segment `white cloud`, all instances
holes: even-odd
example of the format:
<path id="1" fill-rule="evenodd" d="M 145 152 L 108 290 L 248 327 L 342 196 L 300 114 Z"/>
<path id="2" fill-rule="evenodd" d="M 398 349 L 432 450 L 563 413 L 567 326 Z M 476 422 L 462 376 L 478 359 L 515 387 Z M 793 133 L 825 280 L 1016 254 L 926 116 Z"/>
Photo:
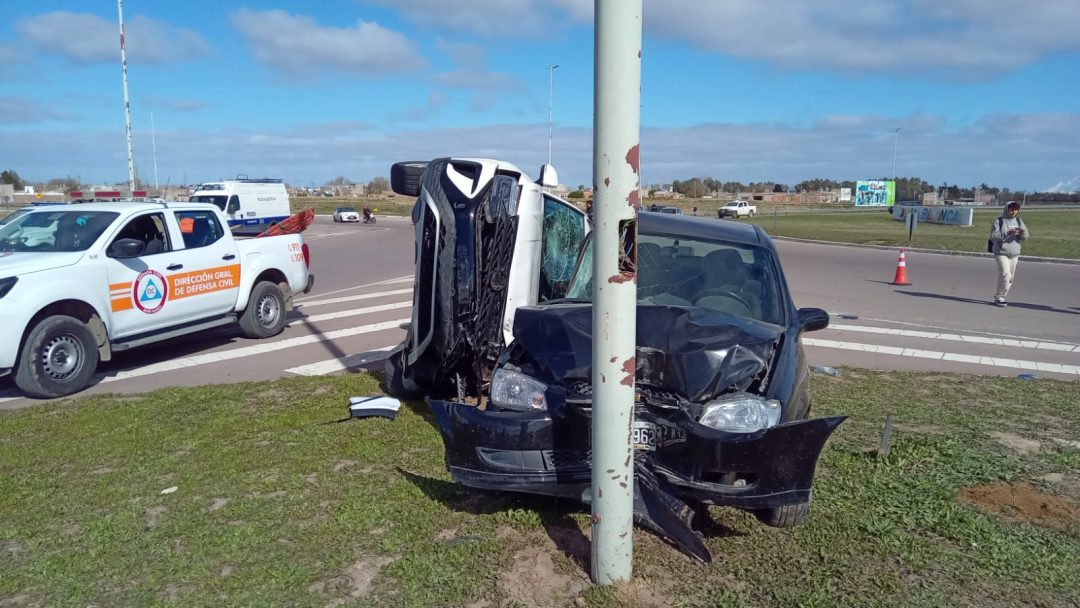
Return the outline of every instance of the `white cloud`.
<path id="1" fill-rule="evenodd" d="M 412 21 L 442 31 L 464 32 L 491 38 L 541 37 L 563 28 L 565 24 L 586 23 L 592 20 L 592 0 L 368 0 L 372 3 L 384 5 L 399 11 Z"/>
<path id="2" fill-rule="evenodd" d="M 450 155 L 492 157 L 509 161 L 534 174 L 546 158 L 547 125 L 543 123 L 475 127 L 386 130 L 386 126 L 361 123 L 322 123 L 268 131 L 245 129 L 164 129 L 159 122 L 156 140 L 161 181 L 197 181 L 238 173 L 278 176 L 297 183 L 320 182 L 342 174 L 360 180 L 388 174 L 392 162 Z M 838 117 L 827 125 L 757 124 L 705 124 L 675 129 L 643 128 L 641 177 L 646 184 L 701 175 L 744 182 L 771 181 L 792 184 L 810 178 L 865 179 L 890 175 L 894 138 L 892 128 L 869 129 L 873 116 L 846 121 Z M 934 184 L 987 185 L 1032 190 L 1067 181 L 1078 174 L 1074 143 L 1080 140 L 1080 114 L 994 115 L 962 128 L 948 127 L 938 117 L 879 118 L 880 124 L 901 127 L 896 166 L 898 176 L 920 177 Z M 122 131 L 59 131 L 25 128 L 5 130 L 5 140 L 19 141 L 17 157 L 0 161 L 23 174 L 40 175 L 71 173 L 92 181 L 123 180 L 126 168 Z M 564 183 L 575 185 L 592 183 L 592 129 L 566 127 L 554 130 L 554 162 Z M 137 161 L 150 168 L 149 126 L 143 121 L 135 132 Z"/>
<path id="3" fill-rule="evenodd" d="M 480 46 L 466 43 L 454 43 L 439 40 L 436 45 L 438 51 L 450 57 L 459 69 L 435 74 L 432 79 L 437 86 L 477 91 L 484 94 L 485 98 L 490 99 L 490 95 L 497 93 L 515 93 L 525 91 L 525 86 L 521 81 L 504 72 L 493 72 L 488 67 L 484 49 Z M 488 102 L 474 100 L 473 105 L 484 105 Z"/>
<path id="4" fill-rule="evenodd" d="M 241 9 L 231 14 L 231 23 L 244 38 L 256 60 L 265 65 L 293 77 L 308 77 L 328 71 L 332 71 L 361 76 L 370 76 L 409 71 L 423 66 L 425 62 L 417 47 L 402 34 L 371 22 L 358 20 L 354 26 L 345 28 L 319 26 L 312 17 L 293 15 L 281 10 L 257 11 Z"/>
<path id="5" fill-rule="evenodd" d="M 1069 193 L 1074 193 L 1080 191 L 1080 176 L 1077 176 L 1070 179 L 1060 182 L 1044 191 L 1048 192 Z"/>
<path id="6" fill-rule="evenodd" d="M 152 95 L 143 97 L 139 100 L 143 108 L 147 111 L 151 111 L 157 109 L 161 109 L 179 113 L 185 113 L 196 112 L 205 109 L 208 105 L 206 101 L 201 99 L 187 98 L 177 98 L 157 96 Z"/>
<path id="7" fill-rule="evenodd" d="M 116 62 L 119 58 L 119 22 L 107 20 L 97 15 L 61 11 L 38 15 L 18 21 L 14 29 L 42 52 L 55 53 L 76 64 L 86 64 L 102 62 Z M 200 34 L 191 30 L 176 28 L 162 21 L 142 16 L 135 16 L 125 22 L 125 43 L 128 62 L 161 64 L 198 58 L 208 53 L 211 47 Z"/>

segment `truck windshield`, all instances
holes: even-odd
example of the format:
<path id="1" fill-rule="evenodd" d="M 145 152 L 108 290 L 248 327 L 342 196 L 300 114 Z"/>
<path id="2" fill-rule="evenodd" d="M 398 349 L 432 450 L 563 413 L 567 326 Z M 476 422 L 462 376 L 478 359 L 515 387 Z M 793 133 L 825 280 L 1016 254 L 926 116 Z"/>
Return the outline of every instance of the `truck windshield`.
<path id="1" fill-rule="evenodd" d="M 189 197 L 189 202 L 214 203 L 220 210 L 225 211 L 227 201 L 227 197 L 222 195 L 197 195 Z"/>
<path id="2" fill-rule="evenodd" d="M 674 306 L 703 309 L 730 314 L 772 324 L 784 324 L 784 310 L 776 261 L 767 249 L 739 244 L 690 239 L 640 233 L 638 239 L 638 305 Z M 588 239 L 567 292 L 567 298 L 592 300 L 592 238 Z"/>
<path id="3" fill-rule="evenodd" d="M 115 212 L 89 211 L 50 211 L 24 213 L 0 226 L 0 251 L 19 252 L 61 252 L 84 251 L 92 245 L 119 214 Z"/>

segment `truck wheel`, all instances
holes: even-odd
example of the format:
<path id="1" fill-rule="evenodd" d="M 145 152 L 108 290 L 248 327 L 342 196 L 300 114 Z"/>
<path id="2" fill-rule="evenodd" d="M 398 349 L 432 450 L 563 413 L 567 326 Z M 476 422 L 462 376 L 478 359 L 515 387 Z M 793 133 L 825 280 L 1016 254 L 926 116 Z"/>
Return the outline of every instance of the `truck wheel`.
<path id="1" fill-rule="evenodd" d="M 86 387 L 96 369 L 100 357 L 95 339 L 88 326 L 75 318 L 63 314 L 46 318 L 32 329 L 20 351 L 14 379 L 16 385 L 28 395 L 41 398 L 53 398 L 72 394 Z"/>
<path id="2" fill-rule="evenodd" d="M 754 210 L 749 212 L 749 217 L 751 217 L 752 218 L 755 214 Z"/>
<path id="3" fill-rule="evenodd" d="M 768 509 L 762 509 L 754 511 L 755 516 L 763 523 L 771 527 L 784 528 L 790 528 L 798 525 L 805 519 L 808 514 L 809 508 L 809 502 Z"/>
<path id="4" fill-rule="evenodd" d="M 274 336 L 282 332 L 285 324 L 285 299 L 280 287 L 268 281 L 261 281 L 253 288 L 246 307 L 239 319 L 240 328 L 244 336 L 250 338 L 266 338 Z"/>

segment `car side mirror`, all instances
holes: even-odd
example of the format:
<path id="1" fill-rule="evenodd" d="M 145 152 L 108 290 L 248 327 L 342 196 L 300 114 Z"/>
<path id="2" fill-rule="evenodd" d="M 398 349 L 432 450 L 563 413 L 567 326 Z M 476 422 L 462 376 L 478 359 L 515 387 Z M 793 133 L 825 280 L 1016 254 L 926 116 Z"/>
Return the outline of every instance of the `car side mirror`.
<path id="1" fill-rule="evenodd" d="M 829 313 L 823 309 L 817 308 L 801 308 L 797 311 L 799 326 L 802 331 L 814 331 L 827 328 L 830 322 Z"/>
<path id="2" fill-rule="evenodd" d="M 109 247 L 107 253 L 107 257 L 121 259 L 138 257 L 144 254 L 145 248 L 145 243 L 137 239 L 127 238 L 123 238 L 112 243 Z"/>

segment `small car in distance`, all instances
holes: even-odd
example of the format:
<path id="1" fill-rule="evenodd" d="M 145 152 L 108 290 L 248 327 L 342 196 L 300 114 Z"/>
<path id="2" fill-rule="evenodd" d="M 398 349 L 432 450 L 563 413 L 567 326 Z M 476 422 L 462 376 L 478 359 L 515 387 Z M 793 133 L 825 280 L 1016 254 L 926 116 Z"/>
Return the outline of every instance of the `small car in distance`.
<path id="1" fill-rule="evenodd" d="M 359 213 L 354 207 L 337 207 L 334 212 L 333 219 L 334 222 L 360 222 L 361 218 Z"/>

